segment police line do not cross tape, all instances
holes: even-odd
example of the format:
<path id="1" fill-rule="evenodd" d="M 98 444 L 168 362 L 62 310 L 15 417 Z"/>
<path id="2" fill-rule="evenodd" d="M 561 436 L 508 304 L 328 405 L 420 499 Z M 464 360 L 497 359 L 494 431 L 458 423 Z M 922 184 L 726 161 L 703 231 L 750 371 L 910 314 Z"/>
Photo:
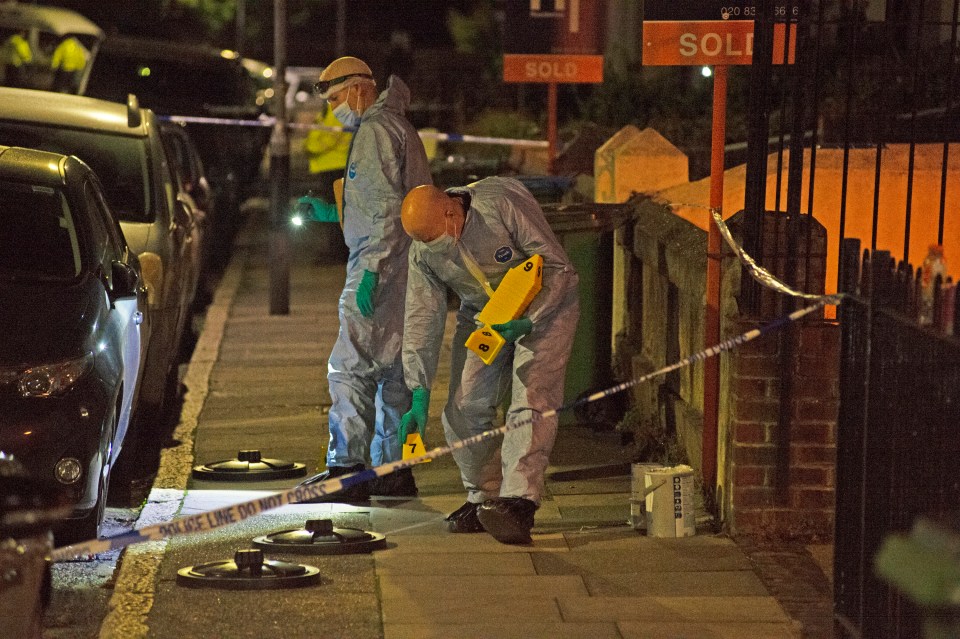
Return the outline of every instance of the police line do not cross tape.
<path id="1" fill-rule="evenodd" d="M 461 142 L 539 148 L 548 148 L 550 142 L 542 140 L 516 139 L 437 132 L 429 130 L 417 131 L 421 138 L 437 139 L 438 141 Z M 190 123 L 258 127 L 273 127 L 276 123 L 276 117 L 265 116 L 258 119 L 249 120 L 195 116 L 158 116 L 159 120 L 180 123 Z M 287 128 L 294 129 L 320 130 L 334 132 L 343 132 L 352 133 L 357 131 L 356 127 L 333 126 L 320 124 L 294 123 L 287 122 Z"/>

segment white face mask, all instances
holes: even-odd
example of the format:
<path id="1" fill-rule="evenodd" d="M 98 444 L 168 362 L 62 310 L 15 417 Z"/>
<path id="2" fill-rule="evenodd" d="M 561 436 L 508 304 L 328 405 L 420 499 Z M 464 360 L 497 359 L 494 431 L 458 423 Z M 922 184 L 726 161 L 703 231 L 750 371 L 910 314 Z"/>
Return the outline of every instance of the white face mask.
<path id="1" fill-rule="evenodd" d="M 454 239 L 450 236 L 446 234 L 443 234 L 431 241 L 423 243 L 427 252 L 439 254 L 448 252 L 453 245 Z"/>
<path id="2" fill-rule="evenodd" d="M 333 114 L 342 125 L 346 127 L 355 127 L 359 126 L 361 116 L 350 108 L 346 101 L 345 101 L 334 109 Z"/>
<path id="3" fill-rule="evenodd" d="M 346 127 L 358 127 L 361 120 L 361 116 L 358 112 L 353 110 L 349 105 L 348 95 L 346 99 L 334 109 L 333 114 L 342 125 Z"/>
<path id="4" fill-rule="evenodd" d="M 455 238 L 446 233 L 447 219 L 445 219 L 445 232 L 433 240 L 424 243 L 426 250 L 431 253 L 447 253 L 455 243 Z"/>

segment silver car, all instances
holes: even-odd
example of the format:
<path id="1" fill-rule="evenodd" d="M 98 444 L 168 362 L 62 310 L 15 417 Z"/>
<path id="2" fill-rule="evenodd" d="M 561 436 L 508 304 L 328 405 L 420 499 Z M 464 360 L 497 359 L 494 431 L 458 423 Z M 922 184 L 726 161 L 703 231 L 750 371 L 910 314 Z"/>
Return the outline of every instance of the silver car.
<path id="1" fill-rule="evenodd" d="M 126 105 L 79 96 L 20 89 L 0 88 L 0 144 L 38 149 L 77 156 L 93 169 L 102 182 L 109 207 L 118 218 L 126 240 L 139 259 L 147 288 L 150 310 L 154 322 L 139 400 L 147 416 L 157 416 L 178 391 L 179 345 L 188 319 L 197 268 L 192 247 L 192 213 L 178 193 L 176 180 L 160 136 L 159 122 L 150 110 L 139 108 L 133 96 Z"/>

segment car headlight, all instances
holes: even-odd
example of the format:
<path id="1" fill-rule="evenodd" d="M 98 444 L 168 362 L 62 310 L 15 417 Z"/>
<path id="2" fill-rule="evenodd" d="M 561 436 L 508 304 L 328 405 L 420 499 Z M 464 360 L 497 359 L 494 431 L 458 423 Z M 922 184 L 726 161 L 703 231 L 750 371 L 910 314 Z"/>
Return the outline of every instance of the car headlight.
<path id="1" fill-rule="evenodd" d="M 10 369 L 0 372 L 0 381 L 8 383 L 15 382 L 17 391 L 21 397 L 28 398 L 56 396 L 65 392 L 92 369 L 94 360 L 93 354 L 89 353 L 79 358 L 15 371 Z"/>

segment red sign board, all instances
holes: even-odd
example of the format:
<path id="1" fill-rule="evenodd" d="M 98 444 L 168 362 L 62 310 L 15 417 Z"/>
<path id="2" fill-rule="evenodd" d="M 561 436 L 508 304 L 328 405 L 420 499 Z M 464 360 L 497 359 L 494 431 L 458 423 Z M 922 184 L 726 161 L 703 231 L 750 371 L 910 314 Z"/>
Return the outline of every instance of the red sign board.
<path id="1" fill-rule="evenodd" d="M 642 61 L 644 66 L 684 66 L 749 65 L 752 59 L 754 31 L 754 20 L 705 20 L 701 21 L 644 21 L 643 26 L 643 48 Z M 772 60 L 774 64 L 783 64 L 786 45 L 787 23 L 778 23 L 774 25 L 774 34 Z M 795 55 L 796 24 L 790 24 L 790 49 L 787 64 L 793 64 Z"/>
<path id="2" fill-rule="evenodd" d="M 599 55 L 526 54 L 504 54 L 504 73 L 503 78 L 505 82 L 530 83 L 603 83 L 603 56 Z"/>

